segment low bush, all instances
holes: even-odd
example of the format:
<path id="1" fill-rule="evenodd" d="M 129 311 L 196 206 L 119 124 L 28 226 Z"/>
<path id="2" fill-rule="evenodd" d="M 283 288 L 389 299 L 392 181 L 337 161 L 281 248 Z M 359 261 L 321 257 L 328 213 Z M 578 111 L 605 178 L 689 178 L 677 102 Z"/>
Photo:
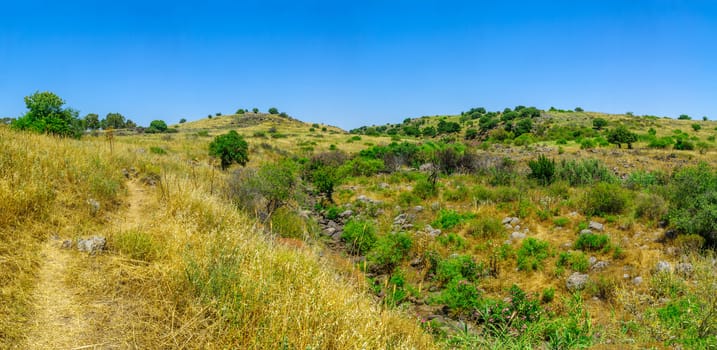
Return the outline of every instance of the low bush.
<path id="1" fill-rule="evenodd" d="M 441 283 L 447 283 L 451 281 L 466 280 L 473 282 L 479 278 L 482 272 L 481 266 L 475 262 L 473 258 L 469 255 L 454 255 L 452 256 L 438 261 L 436 267 L 435 280 Z"/>
<path id="2" fill-rule="evenodd" d="M 484 238 L 493 238 L 497 237 L 504 232 L 504 228 L 500 220 L 496 218 L 486 216 L 471 220 L 468 224 L 467 233 L 473 236 Z"/>
<path id="3" fill-rule="evenodd" d="M 163 149 L 163 148 L 155 146 L 151 146 L 153 147 L 150 147 L 150 153 L 154 154 L 161 155 L 167 154 L 166 150 Z"/>
<path id="4" fill-rule="evenodd" d="M 437 194 L 437 190 L 436 185 L 427 179 L 419 179 L 414 186 L 412 192 L 416 196 L 424 200 L 426 199 L 435 197 Z"/>
<path id="5" fill-rule="evenodd" d="M 563 252 L 558 255 L 558 259 L 556 263 L 556 267 L 567 267 L 574 271 L 585 273 L 589 269 L 590 265 L 588 257 L 582 252 Z"/>
<path id="6" fill-rule="evenodd" d="M 528 161 L 528 164 L 531 170 L 529 177 L 537 180 L 541 185 L 546 186 L 552 183 L 555 173 L 555 161 L 546 157 L 546 156 L 541 154 L 537 159 Z"/>
<path id="7" fill-rule="evenodd" d="M 600 182 L 616 183 L 617 179 L 610 169 L 607 168 L 603 163 L 596 159 L 587 159 L 583 160 L 562 160 L 556 168 L 555 178 L 566 181 L 572 186 L 591 185 Z"/>
<path id="8" fill-rule="evenodd" d="M 442 229 L 450 229 L 455 227 L 467 220 L 472 218 L 476 215 L 470 213 L 466 214 L 461 214 L 455 211 L 443 209 L 439 211 L 438 216 L 435 221 L 432 222 L 432 226 Z"/>
<path id="9" fill-rule="evenodd" d="M 610 248 L 610 238 L 605 234 L 581 234 L 578 238 L 574 245 L 575 249 L 591 251 L 595 251 L 606 250 Z"/>
<path id="10" fill-rule="evenodd" d="M 606 183 L 601 182 L 592 187 L 593 188 L 584 194 L 582 207 L 584 214 L 588 216 L 599 216 L 609 214 L 621 214 L 627 205 L 628 198 L 626 193 L 619 185 Z"/>
<path id="11" fill-rule="evenodd" d="M 532 271 L 542 269 L 542 263 L 550 254 L 550 243 L 530 237 L 524 240 L 520 248 L 517 252 L 517 264 L 519 270 L 528 271 Z"/>
<path id="12" fill-rule="evenodd" d="M 354 254 L 362 255 L 369 251 L 376 243 L 376 234 L 377 230 L 375 225 L 372 221 L 356 218 L 352 218 L 345 224 L 341 238 L 347 245 L 349 253 Z"/>
<path id="13" fill-rule="evenodd" d="M 392 269 L 400 263 L 407 255 L 412 246 L 413 242 L 409 233 L 399 232 L 401 233 L 391 233 L 381 237 L 377 240 L 375 244 L 368 254 L 367 259 L 374 269 L 382 272 Z"/>
<path id="14" fill-rule="evenodd" d="M 466 246 L 466 239 L 457 234 L 451 232 L 451 233 L 440 235 L 435 240 L 444 246 L 449 247 L 453 250 L 463 250 Z"/>
<path id="15" fill-rule="evenodd" d="M 439 296 L 432 301 L 434 302 L 444 304 L 454 313 L 461 314 L 465 314 L 473 310 L 477 306 L 481 295 L 477 287 L 472 283 L 464 279 L 454 279 L 449 282 Z"/>
<path id="16" fill-rule="evenodd" d="M 555 226 L 562 227 L 567 226 L 570 222 L 571 221 L 567 218 L 563 217 L 553 218 L 553 223 Z"/>
<path id="17" fill-rule="evenodd" d="M 668 208 L 666 201 L 660 195 L 644 193 L 639 193 L 635 199 L 635 217 L 644 218 L 651 220 L 660 220 L 667 214 Z"/>
<path id="18" fill-rule="evenodd" d="M 121 254 L 125 255 L 134 260 L 148 261 L 152 261 L 160 257 L 162 249 L 162 246 L 152 238 L 152 236 L 144 232 L 136 230 L 132 230 L 128 231 L 122 232 L 113 237 L 113 245 Z"/>
<path id="19" fill-rule="evenodd" d="M 705 243 L 705 238 L 699 235 L 695 234 L 684 234 L 676 237 L 673 243 L 676 246 L 682 249 L 686 253 L 692 253 L 697 252 L 701 250 Z"/>

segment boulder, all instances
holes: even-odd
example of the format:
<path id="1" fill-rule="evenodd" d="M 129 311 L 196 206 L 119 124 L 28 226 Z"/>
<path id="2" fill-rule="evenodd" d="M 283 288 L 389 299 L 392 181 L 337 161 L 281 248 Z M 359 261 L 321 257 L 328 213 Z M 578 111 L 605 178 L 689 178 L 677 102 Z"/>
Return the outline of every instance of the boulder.
<path id="1" fill-rule="evenodd" d="M 348 209 L 339 214 L 340 217 L 345 219 L 350 217 L 354 214 L 352 210 Z"/>
<path id="2" fill-rule="evenodd" d="M 604 225 L 598 222 L 592 221 L 590 221 L 588 227 L 590 230 L 594 230 L 600 232 L 602 232 L 604 229 Z"/>
<path id="3" fill-rule="evenodd" d="M 582 235 L 589 235 L 594 233 L 589 229 L 584 229 L 582 230 L 581 230 L 579 234 Z"/>
<path id="4" fill-rule="evenodd" d="M 672 266 L 669 262 L 663 261 L 658 261 L 658 262 L 655 267 L 655 271 L 658 273 L 667 272 L 667 273 L 672 272 Z"/>
<path id="5" fill-rule="evenodd" d="M 566 286 L 568 290 L 572 292 L 577 291 L 584 289 L 589 280 L 589 276 L 586 274 L 582 274 L 578 272 L 575 272 L 569 276 L 566 282 Z"/>
<path id="6" fill-rule="evenodd" d="M 106 238 L 99 236 L 94 236 L 87 239 L 78 239 L 77 244 L 77 249 L 80 251 L 87 252 L 91 254 L 104 250 L 106 243 Z"/>
<path id="7" fill-rule="evenodd" d="M 523 239 L 526 237 L 526 234 L 521 232 L 515 231 L 517 232 L 513 232 L 510 237 L 512 239 L 518 240 Z"/>
<path id="8" fill-rule="evenodd" d="M 690 263 L 678 263 L 675 267 L 675 271 L 680 274 L 686 277 L 687 277 L 691 276 L 694 272 L 694 268 L 692 264 Z"/>

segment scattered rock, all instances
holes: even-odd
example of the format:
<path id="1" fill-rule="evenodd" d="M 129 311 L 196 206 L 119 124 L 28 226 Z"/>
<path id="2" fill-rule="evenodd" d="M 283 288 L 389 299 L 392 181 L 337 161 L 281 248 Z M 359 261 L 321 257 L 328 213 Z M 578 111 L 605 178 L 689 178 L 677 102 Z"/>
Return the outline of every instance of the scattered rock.
<path id="1" fill-rule="evenodd" d="M 520 223 L 520 219 L 516 217 L 513 217 L 510 222 L 511 225 L 515 226 L 519 224 Z"/>
<path id="2" fill-rule="evenodd" d="M 511 217 L 507 217 L 502 220 L 502 224 L 507 225 L 505 224 L 510 224 L 510 223 L 512 219 Z"/>
<path id="3" fill-rule="evenodd" d="M 379 183 L 378 187 L 382 189 L 386 189 L 390 187 L 391 186 L 387 183 Z"/>
<path id="4" fill-rule="evenodd" d="M 423 264 L 423 260 L 421 257 L 417 257 L 412 260 L 411 259 L 410 265 L 413 267 L 418 267 L 422 265 Z"/>
<path id="5" fill-rule="evenodd" d="M 96 216 L 100 209 L 100 203 L 94 199 L 91 198 L 87 200 L 87 204 L 89 204 L 90 208 L 90 212 L 92 216 Z"/>
<path id="6" fill-rule="evenodd" d="M 672 271 L 672 266 L 669 262 L 663 261 L 658 261 L 658 262 L 655 267 L 655 271 L 658 273 L 666 272 L 668 273 Z"/>
<path id="7" fill-rule="evenodd" d="M 60 248 L 63 249 L 71 249 L 72 247 L 72 240 L 64 240 L 62 243 Z"/>
<path id="8" fill-rule="evenodd" d="M 523 239 L 527 236 L 525 235 L 527 234 L 519 232 L 515 231 L 517 232 L 513 232 L 510 237 L 511 239 L 520 240 L 518 239 Z"/>
<path id="9" fill-rule="evenodd" d="M 339 214 L 340 217 L 345 219 L 350 217 L 355 213 L 352 210 L 348 209 Z"/>
<path id="10" fill-rule="evenodd" d="M 569 276 L 566 282 L 566 286 L 568 290 L 572 292 L 584 289 L 586 284 L 589 280 L 589 276 L 586 274 L 582 274 L 578 272 L 575 272 Z"/>
<path id="11" fill-rule="evenodd" d="M 80 251 L 87 252 L 91 254 L 104 250 L 106 243 L 106 238 L 99 236 L 94 236 L 87 239 L 78 239 L 77 244 L 77 249 Z"/>
<path id="12" fill-rule="evenodd" d="M 424 209 L 424 207 L 419 205 L 413 208 L 413 211 L 417 213 L 422 212 Z"/>
<path id="13" fill-rule="evenodd" d="M 588 227 L 590 230 L 594 230 L 600 232 L 602 232 L 604 229 L 604 225 L 598 222 L 592 221 L 590 221 Z"/>
<path id="14" fill-rule="evenodd" d="M 581 230 L 579 234 L 582 235 L 590 235 L 594 233 L 589 229 L 584 229 L 582 230 Z"/>
<path id="15" fill-rule="evenodd" d="M 520 231 L 521 227 L 520 225 L 515 225 L 514 228 L 516 231 Z"/>
<path id="16" fill-rule="evenodd" d="M 602 270 L 608 267 L 609 265 L 610 264 L 606 261 L 598 261 L 590 268 L 593 270 Z"/>
<path id="17" fill-rule="evenodd" d="M 629 279 L 630 277 L 630 275 L 626 273 L 624 274 L 623 275 L 623 279 Z"/>
<path id="18" fill-rule="evenodd" d="M 437 211 L 441 209 L 441 203 L 436 201 L 431 203 L 431 210 L 433 211 Z"/>
<path id="19" fill-rule="evenodd" d="M 597 262 L 597 258 L 593 256 L 590 256 L 589 259 L 589 263 L 591 266 L 595 264 Z"/>
<path id="20" fill-rule="evenodd" d="M 415 215 L 404 213 L 403 213 L 396 216 L 393 221 L 393 226 L 398 229 L 401 230 L 409 229 L 413 227 L 412 223 L 415 219 Z"/>
<path id="21" fill-rule="evenodd" d="M 425 232 L 430 236 L 432 237 L 436 237 L 440 235 L 443 232 L 439 229 L 435 229 L 430 226 L 431 225 L 426 225 L 424 228 Z"/>
<path id="22" fill-rule="evenodd" d="M 504 225 L 505 229 L 508 230 L 513 230 L 513 226 L 508 223 L 507 223 L 505 224 Z"/>
<path id="23" fill-rule="evenodd" d="M 578 216 L 578 213 L 575 211 L 571 212 L 568 214 L 568 216 L 573 217 Z"/>
<path id="24" fill-rule="evenodd" d="M 643 283 L 643 278 L 640 276 L 638 276 L 636 277 L 632 280 L 633 285 L 634 284 L 635 285 L 639 285 Z"/>
<path id="25" fill-rule="evenodd" d="M 432 163 L 426 163 L 419 166 L 419 170 L 425 172 L 429 172 L 437 170 L 436 166 Z"/>

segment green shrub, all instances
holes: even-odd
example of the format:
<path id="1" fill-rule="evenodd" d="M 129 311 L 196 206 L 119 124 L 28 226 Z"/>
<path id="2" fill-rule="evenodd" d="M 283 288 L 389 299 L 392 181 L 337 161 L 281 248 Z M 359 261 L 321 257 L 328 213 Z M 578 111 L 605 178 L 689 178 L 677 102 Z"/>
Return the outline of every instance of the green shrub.
<path id="1" fill-rule="evenodd" d="M 383 236 L 378 239 L 373 247 L 369 252 L 367 256 L 368 262 L 377 270 L 382 271 L 391 270 L 401 262 L 406 256 L 411 248 L 413 243 L 410 234 L 401 232 L 399 233 L 393 233 Z"/>
<path id="2" fill-rule="evenodd" d="M 345 224 L 341 238 L 347 245 L 348 250 L 352 254 L 362 255 L 369 251 L 376 243 L 376 232 L 377 230 L 375 225 L 372 221 L 356 218 L 352 218 Z"/>
<path id="3" fill-rule="evenodd" d="M 438 303 L 445 304 L 453 313 L 463 314 L 472 311 L 478 303 L 480 297 L 480 293 L 474 284 L 464 279 L 454 279 L 449 282 L 444 290 L 433 301 Z"/>
<path id="4" fill-rule="evenodd" d="M 583 201 L 583 211 L 587 216 L 591 216 L 595 215 L 599 216 L 607 214 L 621 214 L 627 204 L 628 198 L 624 190 L 618 185 L 606 183 L 599 183 L 591 187 L 593 188 L 584 194 Z"/>
<path id="5" fill-rule="evenodd" d="M 555 288 L 552 287 L 548 287 L 543 290 L 541 298 L 541 301 L 546 304 L 552 302 L 554 298 L 555 292 Z"/>
<path id="6" fill-rule="evenodd" d="M 414 186 L 412 193 L 418 197 L 425 200 L 426 199 L 435 197 L 437 194 L 437 189 L 435 184 L 430 181 L 426 179 L 419 179 Z"/>
<path id="7" fill-rule="evenodd" d="M 326 219 L 332 220 L 336 220 L 339 216 L 341 212 L 341 208 L 340 208 L 336 206 L 329 206 L 331 207 L 327 208 L 324 215 Z"/>
<path id="8" fill-rule="evenodd" d="M 443 194 L 443 197 L 445 201 L 453 201 L 453 202 L 466 200 L 470 194 L 468 189 L 464 186 L 457 186 L 455 190 L 445 190 Z"/>
<path id="9" fill-rule="evenodd" d="M 610 239 L 608 235 L 604 234 L 581 234 L 578 238 L 574 245 L 575 249 L 583 250 L 594 251 L 606 250 L 610 248 Z"/>
<path id="10" fill-rule="evenodd" d="M 498 202 L 503 202 L 501 203 L 509 202 L 513 202 L 518 200 L 521 196 L 521 192 L 518 188 L 512 187 L 501 186 L 496 188 L 493 193 L 494 199 Z"/>
<path id="11" fill-rule="evenodd" d="M 695 147 L 693 142 L 685 138 L 678 138 L 675 143 L 673 147 L 676 150 L 694 150 Z"/>
<path id="12" fill-rule="evenodd" d="M 685 167 L 675 173 L 669 187 L 670 206 L 669 217 L 671 224 L 681 232 L 688 234 L 699 234 L 711 243 L 717 239 L 717 175 L 710 166 L 705 163 L 701 163 L 694 167 Z"/>
<path id="13" fill-rule="evenodd" d="M 699 235 L 695 234 L 686 234 L 677 236 L 673 243 L 675 246 L 679 247 L 686 253 L 694 252 L 698 252 L 704 246 L 705 242 L 705 238 Z"/>
<path id="14" fill-rule="evenodd" d="M 651 138 L 648 144 L 648 147 L 651 148 L 663 149 L 667 148 L 674 143 L 673 139 L 671 137 L 667 136 L 668 137 L 652 138 Z"/>
<path id="15" fill-rule="evenodd" d="M 596 144 L 595 143 L 592 139 L 588 138 L 585 138 L 580 141 L 580 149 L 591 149 L 595 148 Z"/>
<path id="16" fill-rule="evenodd" d="M 494 197 L 493 191 L 481 185 L 477 185 L 472 188 L 471 193 L 474 201 L 479 202 L 486 202 L 491 201 L 495 198 Z"/>
<path id="17" fill-rule="evenodd" d="M 632 190 L 648 188 L 654 186 L 667 184 L 667 176 L 660 171 L 648 171 L 637 170 L 637 171 L 630 173 L 625 181 L 625 185 L 628 189 L 632 189 Z"/>
<path id="18" fill-rule="evenodd" d="M 150 147 L 150 153 L 156 154 L 159 155 L 163 155 L 167 153 L 163 148 L 155 146 L 151 146 L 153 147 Z"/>
<path id="19" fill-rule="evenodd" d="M 529 177 L 536 179 L 541 185 L 546 186 L 552 183 L 554 177 L 555 171 L 555 161 L 546 157 L 546 156 L 541 154 L 537 159 L 528 161 L 528 164 L 531 170 Z"/>
<path id="20" fill-rule="evenodd" d="M 500 220 L 496 218 L 486 216 L 471 220 L 468 224 L 467 231 L 470 235 L 483 238 L 493 238 L 497 237 L 504 232 L 504 228 Z"/>
<path id="21" fill-rule="evenodd" d="M 304 221 L 296 212 L 287 208 L 277 208 L 272 214 L 270 218 L 271 226 L 272 231 L 279 234 L 282 237 L 303 239 L 308 232 L 306 223 Z"/>
<path id="22" fill-rule="evenodd" d="M 458 234 L 450 232 L 450 233 L 441 235 L 435 239 L 436 241 L 454 251 L 457 250 L 463 250 L 466 246 L 466 240 Z"/>
<path id="23" fill-rule="evenodd" d="M 220 158 L 222 169 L 226 169 L 230 165 L 235 162 L 243 166 L 248 162 L 248 145 L 246 141 L 244 141 L 243 137 L 233 130 L 232 130 L 225 134 L 217 136 L 209 145 L 209 154 L 214 157 Z"/>
<path id="24" fill-rule="evenodd" d="M 556 267 L 569 267 L 571 270 L 584 273 L 589 269 L 590 265 L 588 257 L 582 252 L 563 252 L 559 254 L 558 259 L 556 263 Z"/>
<path id="25" fill-rule="evenodd" d="M 383 160 L 379 159 L 373 159 L 361 157 L 357 157 L 343 164 L 339 170 L 339 174 L 351 176 L 371 176 L 376 174 L 384 170 L 385 166 Z"/>
<path id="26" fill-rule="evenodd" d="M 666 203 L 662 196 L 655 194 L 640 193 L 636 196 L 635 203 L 635 217 L 644 218 L 651 220 L 660 220 L 667 214 L 668 208 Z"/>
<path id="27" fill-rule="evenodd" d="M 556 169 L 555 178 L 566 181 L 572 186 L 591 185 L 600 182 L 606 182 L 613 183 L 617 182 L 617 179 L 610 169 L 607 168 L 603 163 L 596 159 L 586 159 L 582 160 L 562 160 Z"/>
<path id="28" fill-rule="evenodd" d="M 588 282 L 585 288 L 588 293 L 594 297 L 596 297 L 604 301 L 609 301 L 613 300 L 616 294 L 617 288 L 617 282 L 611 278 L 607 278 L 603 276 L 600 276 L 596 279 L 592 280 Z"/>
<path id="29" fill-rule="evenodd" d="M 162 249 L 160 244 L 153 239 L 150 235 L 144 232 L 135 230 L 122 232 L 113 237 L 113 246 L 121 253 L 135 260 L 148 261 L 152 261 L 160 257 Z"/>
<path id="30" fill-rule="evenodd" d="M 477 280 L 482 272 L 481 266 L 475 262 L 473 258 L 469 255 L 453 255 L 437 262 L 436 269 L 435 280 L 441 283 L 445 283 L 457 280 L 467 280 L 473 282 Z"/>
<path id="31" fill-rule="evenodd" d="M 420 203 L 421 199 L 411 192 L 399 192 L 397 200 L 397 204 L 404 208 L 416 205 Z"/>
<path id="32" fill-rule="evenodd" d="M 555 226 L 562 227 L 567 226 L 570 222 L 571 221 L 567 218 L 563 217 L 559 217 L 552 220 Z"/>
<path id="33" fill-rule="evenodd" d="M 532 271 L 542 269 L 542 262 L 550 255 L 550 243 L 530 237 L 524 240 L 520 248 L 517 252 L 517 264 L 519 270 Z"/>
<path id="34" fill-rule="evenodd" d="M 432 222 L 432 226 L 442 229 L 450 229 L 455 227 L 464 222 L 465 220 L 473 218 L 475 215 L 470 213 L 466 214 L 461 214 L 455 211 L 443 209 L 439 211 L 438 216 L 434 222 Z"/>

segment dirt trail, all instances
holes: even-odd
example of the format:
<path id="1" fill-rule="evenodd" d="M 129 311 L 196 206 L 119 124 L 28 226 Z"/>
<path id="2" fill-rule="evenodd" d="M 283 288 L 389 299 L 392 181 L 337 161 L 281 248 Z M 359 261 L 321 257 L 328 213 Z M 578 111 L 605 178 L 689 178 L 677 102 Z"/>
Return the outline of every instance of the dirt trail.
<path id="1" fill-rule="evenodd" d="M 104 316 L 96 311 L 107 308 L 108 304 L 107 300 L 80 300 L 81 291 L 66 278 L 72 273 L 70 269 L 77 266 L 103 264 L 105 260 L 95 257 L 89 258 L 86 253 L 78 252 L 74 246 L 70 249 L 61 249 L 62 239 L 52 238 L 43 244 L 41 252 L 42 264 L 39 269 L 37 284 L 33 292 L 35 314 L 28 323 L 26 342 L 17 348 L 24 349 L 115 349 L 124 347 L 123 345 L 109 341 L 106 334 L 101 334 L 102 330 L 95 327 L 95 319 Z M 115 229 L 125 230 L 142 225 L 142 204 L 147 198 L 146 190 L 134 181 L 126 183 L 128 190 L 127 202 L 130 206 L 116 218 L 113 225 Z M 121 305 L 132 301 L 115 301 L 110 303 L 121 309 Z M 120 313 L 121 310 L 113 310 Z"/>

